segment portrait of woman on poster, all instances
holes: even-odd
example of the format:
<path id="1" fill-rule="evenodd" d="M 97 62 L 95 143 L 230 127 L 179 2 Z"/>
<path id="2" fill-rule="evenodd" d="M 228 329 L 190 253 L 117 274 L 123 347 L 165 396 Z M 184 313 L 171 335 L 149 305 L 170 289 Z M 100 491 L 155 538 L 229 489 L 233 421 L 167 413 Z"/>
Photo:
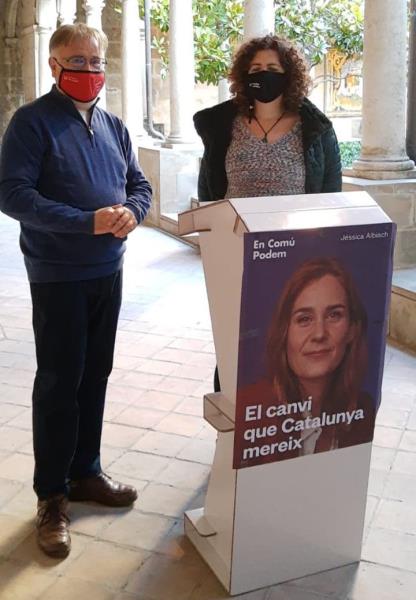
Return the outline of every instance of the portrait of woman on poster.
<path id="1" fill-rule="evenodd" d="M 324 426 L 306 428 L 298 434 L 302 440 L 302 449 L 294 453 L 288 453 L 273 460 L 327 451 L 372 441 L 374 427 L 375 411 L 371 397 L 361 389 L 367 370 L 367 315 L 350 274 L 337 259 L 318 258 L 302 263 L 286 283 L 272 317 L 268 335 L 266 351 L 268 366 L 268 378 L 244 389 L 239 394 L 239 401 L 243 401 L 245 405 L 255 399 L 267 405 L 287 405 L 309 401 L 310 410 L 293 416 L 295 420 L 319 417 L 326 413 L 328 421 Z M 362 418 L 336 423 L 335 414 L 361 411 Z"/>
<path id="2" fill-rule="evenodd" d="M 362 384 L 367 371 L 367 316 L 351 276 L 337 259 L 314 259 L 302 264 L 287 282 L 272 319 L 267 346 L 270 379 L 274 393 L 280 403 L 297 402 L 311 398 L 311 417 L 319 416 L 325 412 L 329 415 L 363 409 L 364 418 L 348 424 L 344 423 L 306 430 L 302 434 L 303 454 L 324 451 L 366 442 L 372 439 L 374 423 L 374 408 L 370 397 L 362 391 Z"/>
<path id="3" fill-rule="evenodd" d="M 195 127 L 204 144 L 204 152 L 201 160 L 198 182 L 198 200 L 202 202 L 232 198 L 306 194 L 341 191 L 342 181 L 340 153 L 338 143 L 331 121 L 307 98 L 311 85 L 307 63 L 295 45 L 287 40 L 273 35 L 250 39 L 240 47 L 235 56 L 229 73 L 230 89 L 232 96 L 230 100 L 198 112 L 194 116 Z M 220 391 L 219 379 L 215 377 L 215 390 Z"/>

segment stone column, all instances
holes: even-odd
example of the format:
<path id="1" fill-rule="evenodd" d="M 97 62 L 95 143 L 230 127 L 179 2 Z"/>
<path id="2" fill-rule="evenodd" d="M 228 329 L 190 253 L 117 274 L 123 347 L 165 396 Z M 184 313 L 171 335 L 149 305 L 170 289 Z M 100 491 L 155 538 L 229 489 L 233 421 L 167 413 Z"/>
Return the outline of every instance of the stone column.
<path id="1" fill-rule="evenodd" d="M 3 48 L 0 47 L 0 63 L 3 67 L 0 70 L 0 139 L 17 107 L 24 103 L 24 93 L 21 68 L 22 56 L 19 50 L 18 39 L 15 35 L 15 28 L 8 29 L 6 25 L 4 44 Z"/>
<path id="2" fill-rule="evenodd" d="M 415 71 L 416 67 L 416 0 L 411 0 L 410 5 L 409 42 L 408 75 L 407 109 L 407 128 L 406 147 L 409 158 L 416 161 L 416 113 L 415 109 L 416 101 L 416 75 Z"/>
<path id="3" fill-rule="evenodd" d="M 37 26 L 33 24 L 26 26 L 19 30 L 18 37 L 18 46 L 21 57 L 21 64 L 25 102 L 30 102 L 39 97 L 39 62 Z M 45 65 L 48 67 L 48 63 Z"/>
<path id="4" fill-rule="evenodd" d="M 230 85 L 229 81 L 225 78 L 221 78 L 219 81 L 218 86 L 218 102 L 221 103 L 227 101 L 231 96 L 230 91 L 229 89 Z"/>
<path id="5" fill-rule="evenodd" d="M 245 0 L 244 7 L 244 34 L 243 41 L 246 41 L 251 38 L 256 37 L 260 37 L 274 32 L 275 28 L 274 11 L 274 0 Z"/>
<path id="6" fill-rule="evenodd" d="M 102 30 L 102 26 L 101 15 L 105 4 L 105 0 L 83 0 L 83 7 L 85 12 L 86 18 L 86 24 L 91 27 Z"/>
<path id="7" fill-rule="evenodd" d="M 57 19 L 56 4 L 56 0 L 45 0 L 37 4 L 36 15 L 37 24 L 35 31 L 37 38 L 37 47 L 38 51 L 37 55 L 38 69 L 38 95 L 42 95 L 48 92 L 54 82 L 48 62 L 49 58 L 49 41 L 52 34 L 56 27 Z"/>
<path id="8" fill-rule="evenodd" d="M 83 7 L 85 12 L 86 18 L 86 24 L 91 27 L 102 30 L 102 21 L 101 19 L 102 11 L 105 5 L 105 0 L 83 0 Z M 106 86 L 104 86 L 100 93 L 100 98 L 99 107 L 105 109 L 106 107 Z"/>
<path id="9" fill-rule="evenodd" d="M 149 138 L 143 126 L 143 95 L 141 69 L 144 59 L 143 46 L 140 40 L 140 21 L 137 0 L 122 0 L 122 116 L 136 148 L 137 143 Z"/>
<path id="10" fill-rule="evenodd" d="M 366 190 L 398 226 L 396 240 L 394 262 L 395 268 L 416 267 L 416 172 L 413 161 L 407 156 L 405 144 L 406 136 L 406 61 L 407 31 L 407 0 L 365 0 L 362 128 L 362 149 L 360 158 L 354 162 L 351 169 L 344 169 L 343 190 L 348 191 Z"/>
<path id="11" fill-rule="evenodd" d="M 352 174 L 357 177 L 369 179 L 391 179 L 415 177 L 414 164 L 407 156 L 405 147 L 406 131 L 406 69 L 407 47 L 407 0 L 366 0 L 365 5 L 364 35 L 363 90 L 362 128 L 362 149 L 360 158 L 353 163 Z"/>
<path id="12" fill-rule="evenodd" d="M 70 25 L 74 23 L 76 15 L 77 5 L 76 0 L 58 0 L 57 7 L 58 5 L 58 22 L 60 26 L 69 24 Z"/>
<path id="13" fill-rule="evenodd" d="M 194 110 L 194 59 L 193 26 L 192 0 L 170 0 L 169 33 L 169 70 L 170 92 L 170 133 L 166 142 L 167 147 L 177 144 L 194 143 L 196 139 L 193 126 L 192 117 Z"/>

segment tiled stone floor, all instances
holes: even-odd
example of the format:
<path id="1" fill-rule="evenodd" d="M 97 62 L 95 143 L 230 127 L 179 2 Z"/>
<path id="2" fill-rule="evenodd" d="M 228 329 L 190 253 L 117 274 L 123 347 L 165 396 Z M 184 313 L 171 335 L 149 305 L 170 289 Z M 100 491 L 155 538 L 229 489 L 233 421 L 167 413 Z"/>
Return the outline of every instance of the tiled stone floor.
<path id="1" fill-rule="evenodd" d="M 133 510 L 107 509 L 85 504 L 71 506 L 73 550 L 69 558 L 61 562 L 46 558 L 36 547 L 33 531 L 35 500 L 31 487 L 32 459 L 30 392 L 35 365 L 28 286 L 17 242 L 17 225 L 0 215 L 0 600 L 219 600 L 228 596 L 182 533 L 182 513 L 188 507 L 201 507 L 216 439 L 213 430 L 204 424 L 201 414 L 203 392 L 211 390 L 212 371 L 215 362 L 200 258 L 192 249 L 156 231 L 143 227 L 130 237 L 125 270 L 125 293 L 118 338 L 116 361 L 109 388 L 103 439 L 103 456 L 106 469 L 112 475 L 134 483 L 142 493 Z M 373 455 L 362 563 L 241 596 L 247 600 L 316 600 L 330 598 L 341 600 L 412 600 L 416 595 L 416 359 L 390 346 L 387 351 L 382 408 L 379 413 Z"/>

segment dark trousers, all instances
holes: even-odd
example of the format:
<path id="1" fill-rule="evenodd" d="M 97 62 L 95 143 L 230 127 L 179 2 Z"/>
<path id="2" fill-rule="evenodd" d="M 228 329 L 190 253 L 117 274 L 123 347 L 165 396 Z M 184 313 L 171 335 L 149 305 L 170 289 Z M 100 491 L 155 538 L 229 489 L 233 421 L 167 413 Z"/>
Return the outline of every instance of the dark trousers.
<path id="1" fill-rule="evenodd" d="M 100 449 L 104 404 L 108 378 L 112 369 L 114 348 L 118 317 L 121 303 L 122 270 L 112 275 L 98 279 L 70 282 L 32 283 L 33 325 L 36 345 L 37 369 L 33 391 L 33 430 L 35 465 L 34 489 L 40 499 L 62 493 L 68 493 L 68 482 L 101 473 Z"/>

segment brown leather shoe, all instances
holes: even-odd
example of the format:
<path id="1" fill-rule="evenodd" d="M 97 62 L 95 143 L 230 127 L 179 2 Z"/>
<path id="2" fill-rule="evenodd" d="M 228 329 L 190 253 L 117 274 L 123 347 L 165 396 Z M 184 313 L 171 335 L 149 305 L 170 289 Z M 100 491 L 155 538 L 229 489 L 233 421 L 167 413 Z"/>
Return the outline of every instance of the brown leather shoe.
<path id="1" fill-rule="evenodd" d="M 37 530 L 37 540 L 40 547 L 47 555 L 58 558 L 64 558 L 69 554 L 71 547 L 71 541 L 68 528 L 69 522 L 67 511 L 68 499 L 63 495 L 59 495 L 43 500 L 38 500 L 38 508 L 36 524 Z"/>
<path id="2" fill-rule="evenodd" d="M 71 481 L 70 486 L 69 501 L 93 501 L 107 506 L 118 507 L 130 506 L 137 498 L 137 492 L 134 487 L 113 481 L 106 473 L 101 473 L 96 476 L 75 481 Z"/>

